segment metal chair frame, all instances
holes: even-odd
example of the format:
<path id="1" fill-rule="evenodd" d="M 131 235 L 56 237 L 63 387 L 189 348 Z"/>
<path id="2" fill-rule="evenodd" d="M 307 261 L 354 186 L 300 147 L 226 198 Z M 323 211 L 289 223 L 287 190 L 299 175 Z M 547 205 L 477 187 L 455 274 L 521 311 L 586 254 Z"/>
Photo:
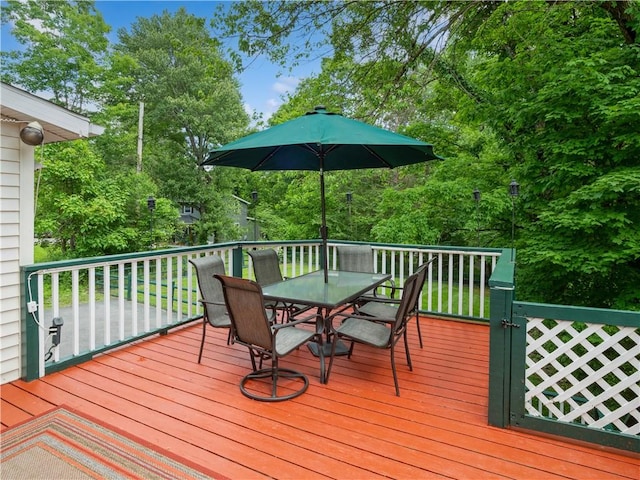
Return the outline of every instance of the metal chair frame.
<path id="1" fill-rule="evenodd" d="M 257 249 L 247 251 L 252 260 L 255 279 L 261 286 L 265 286 L 280 282 L 286 279 L 282 274 L 280 268 L 280 264 L 277 252 L 274 249 L 269 248 L 265 249 Z M 310 307 L 306 305 L 281 302 L 273 302 L 267 301 L 266 306 L 282 312 L 282 321 L 285 322 L 290 320 L 297 315 L 307 311 Z"/>
<path id="2" fill-rule="evenodd" d="M 264 299 L 260 285 L 254 281 L 221 275 L 215 275 L 222 285 L 226 305 L 231 320 L 234 342 L 246 346 L 250 353 L 252 372 L 244 376 L 240 383 L 240 390 L 245 396 L 259 401 L 274 402 L 287 400 L 297 397 L 307 390 L 310 381 L 305 375 L 295 370 L 279 367 L 279 359 L 287 355 L 309 341 L 316 341 L 322 348 L 324 323 L 321 315 L 315 315 L 315 331 L 305 328 L 296 328 L 300 323 L 308 323 L 309 318 L 302 318 L 286 323 L 276 324 L 269 319 L 264 308 Z M 271 384 L 271 394 L 267 396 L 252 392 L 247 385 L 250 381 L 268 379 Z M 299 380 L 303 383 L 298 389 L 290 393 L 282 394 L 278 393 L 278 381 L 282 378 Z M 320 383 L 326 382 L 324 356 L 320 348 Z M 262 368 L 262 360 L 271 360 L 271 367 Z M 260 362 L 259 367 L 256 363 L 257 358 Z"/>
<path id="3" fill-rule="evenodd" d="M 396 395 L 400 396 L 395 360 L 395 347 L 400 338 L 404 338 L 406 358 L 409 370 L 413 371 L 407 338 L 407 324 L 419 293 L 418 282 L 419 274 L 414 274 L 407 278 L 403 288 L 403 293 L 398 307 L 395 312 L 395 316 L 387 318 L 344 313 L 333 314 L 332 319 L 339 318 L 343 319 L 340 326 L 332 329 L 334 337 L 329 365 L 326 376 L 327 383 L 331 372 L 335 354 L 336 339 L 343 339 L 351 342 L 348 358 L 351 358 L 354 343 L 360 343 L 383 349 L 390 349 L 391 364 L 394 380 Z"/>
<path id="4" fill-rule="evenodd" d="M 198 363 L 201 363 L 206 334 L 206 330 L 208 325 L 215 328 L 231 328 L 231 321 L 226 309 L 222 287 L 219 281 L 214 278 L 215 273 L 225 275 L 225 268 L 224 261 L 217 255 L 211 255 L 188 259 L 195 268 L 200 296 L 199 302 L 203 305 L 203 310 L 202 335 L 198 358 Z M 232 338 L 230 330 L 226 343 L 229 344 Z"/>
<path id="5" fill-rule="evenodd" d="M 392 316 L 398 307 L 399 299 L 369 299 L 369 301 L 360 305 L 356 305 L 356 309 L 359 314 L 375 317 L 387 317 Z M 435 261 L 438 257 L 432 257 L 431 259 L 419 266 L 414 273 L 419 275 L 418 282 L 418 293 L 412 313 L 416 315 L 416 323 L 420 348 L 423 348 L 423 343 L 420 325 L 420 314 L 419 295 L 423 288 L 425 283 L 429 265 Z M 402 287 L 397 289 L 401 291 Z"/>

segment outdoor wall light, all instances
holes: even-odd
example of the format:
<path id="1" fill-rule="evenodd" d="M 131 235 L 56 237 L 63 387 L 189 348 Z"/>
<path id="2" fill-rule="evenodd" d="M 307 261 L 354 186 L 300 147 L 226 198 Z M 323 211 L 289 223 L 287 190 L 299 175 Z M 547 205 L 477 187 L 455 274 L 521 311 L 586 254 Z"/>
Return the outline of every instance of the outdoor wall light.
<path id="1" fill-rule="evenodd" d="M 510 195 L 513 197 L 517 197 L 519 194 L 519 187 L 520 185 L 515 181 L 517 180 L 513 179 L 510 184 Z"/>
<path id="2" fill-rule="evenodd" d="M 44 140 L 44 131 L 42 126 L 36 121 L 31 122 L 20 131 L 20 137 L 23 142 L 28 145 L 32 146 L 36 146 L 42 144 Z"/>

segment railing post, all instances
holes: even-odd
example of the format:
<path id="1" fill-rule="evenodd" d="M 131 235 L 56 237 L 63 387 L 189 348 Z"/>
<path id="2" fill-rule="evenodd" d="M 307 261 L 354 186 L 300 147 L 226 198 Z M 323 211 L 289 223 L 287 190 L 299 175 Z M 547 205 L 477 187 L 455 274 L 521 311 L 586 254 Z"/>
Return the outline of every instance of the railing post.
<path id="1" fill-rule="evenodd" d="M 37 302 L 39 296 L 38 281 L 34 282 L 34 285 L 29 286 L 30 279 L 29 272 L 23 269 L 23 276 L 24 280 L 23 287 L 23 297 L 25 300 L 23 307 L 24 316 L 23 329 L 24 340 L 23 347 L 25 352 L 22 357 L 23 364 L 22 369 L 24 373 L 24 378 L 28 381 L 34 380 L 40 377 L 40 359 L 39 336 L 39 327 L 34 316 L 29 310 L 29 301 Z"/>
<path id="2" fill-rule="evenodd" d="M 510 260 L 509 249 L 505 249 L 499 259 L 495 269 L 489 281 L 490 291 L 490 341 L 489 364 L 489 397 L 488 420 L 489 425 L 505 428 L 509 425 L 510 407 L 511 350 L 511 330 L 503 326 L 503 319 L 511 323 L 512 308 L 515 290 L 515 263 Z"/>
<path id="3" fill-rule="evenodd" d="M 233 250 L 233 270 L 232 275 L 235 277 L 242 278 L 243 274 L 243 249 L 242 245 L 237 245 Z"/>

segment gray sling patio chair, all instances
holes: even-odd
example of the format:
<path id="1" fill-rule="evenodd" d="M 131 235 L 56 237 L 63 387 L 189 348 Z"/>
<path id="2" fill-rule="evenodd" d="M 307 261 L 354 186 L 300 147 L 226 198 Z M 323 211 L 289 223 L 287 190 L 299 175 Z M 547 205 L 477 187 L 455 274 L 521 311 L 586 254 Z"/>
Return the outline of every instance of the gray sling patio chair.
<path id="1" fill-rule="evenodd" d="M 278 255 L 274 249 L 264 249 L 248 250 L 247 252 L 252 261 L 255 279 L 261 286 L 265 286 L 284 281 L 285 279 L 282 275 Z M 291 319 L 296 315 L 309 309 L 309 306 L 305 305 L 280 302 L 266 301 L 266 307 L 282 312 L 283 322 Z"/>
<path id="2" fill-rule="evenodd" d="M 345 271 L 370 273 L 374 273 L 374 255 L 373 248 L 369 245 L 340 245 L 336 247 L 337 249 L 338 261 L 339 269 Z M 360 304 L 371 298 L 375 299 L 382 298 L 394 298 L 396 291 L 395 281 L 392 279 L 388 281 L 388 287 L 391 290 L 388 295 L 383 294 L 380 287 L 365 294 L 356 302 Z"/>
<path id="3" fill-rule="evenodd" d="M 362 305 L 356 307 L 359 314 L 367 315 L 373 317 L 378 317 L 387 318 L 394 315 L 400 302 L 399 299 L 373 299 Z M 419 275 L 418 282 L 418 293 L 415 304 L 411 313 L 415 315 L 420 348 L 423 348 L 423 344 L 420 326 L 420 313 L 419 296 L 424 286 L 429 265 L 435 261 L 438 257 L 434 257 L 429 260 L 418 267 L 414 273 Z"/>
<path id="4" fill-rule="evenodd" d="M 270 321 L 265 312 L 264 299 L 260 285 L 254 281 L 221 275 L 214 277 L 222 283 L 225 302 L 232 324 L 234 343 L 245 345 L 249 350 L 253 370 L 240 381 L 240 390 L 247 397 L 258 400 L 271 402 L 287 400 L 298 396 L 305 392 L 309 384 L 309 380 L 304 374 L 291 369 L 279 367 L 279 359 L 287 355 L 309 341 L 316 341 L 320 346 L 320 381 L 325 384 L 325 373 L 324 356 L 322 352 L 322 337 L 324 322 L 320 315 L 315 315 L 315 330 L 310 328 L 298 328 L 299 324 L 308 322 L 309 318 L 301 318 L 287 323 L 277 324 Z M 279 392 L 279 379 L 292 380 L 302 385 L 291 393 L 292 382 L 288 381 L 281 388 L 284 392 Z M 271 368 L 262 368 L 262 360 L 271 360 Z M 264 394 L 265 382 L 270 394 Z M 260 360 L 260 369 L 256 364 L 256 359 Z"/>
<path id="5" fill-rule="evenodd" d="M 217 255 L 212 255 L 189 259 L 189 261 L 194 267 L 196 272 L 200 296 L 199 300 L 204 307 L 202 336 L 198 359 L 198 363 L 201 362 L 207 327 L 208 325 L 215 328 L 231 328 L 231 322 L 226 310 L 222 288 L 222 286 L 218 280 L 214 278 L 214 274 L 225 274 L 225 268 L 223 260 Z M 228 333 L 227 345 L 231 339 L 231 332 Z"/>
<path id="6" fill-rule="evenodd" d="M 407 338 L 407 323 L 412 314 L 412 310 L 419 292 L 418 286 L 419 274 L 413 274 L 406 279 L 399 305 L 392 317 L 378 317 L 374 318 L 367 316 L 340 312 L 331 317 L 332 322 L 339 318 L 343 322 L 336 328 L 332 327 L 332 333 L 334 337 L 329 365 L 327 370 L 326 381 L 328 382 L 335 356 L 335 347 L 337 338 L 352 342 L 347 358 L 352 356 L 354 343 L 365 344 L 377 348 L 390 350 L 391 364 L 394 380 L 396 395 L 400 396 L 395 361 L 395 347 L 400 338 L 404 338 L 406 357 L 409 368 L 412 372 L 412 366 Z"/>

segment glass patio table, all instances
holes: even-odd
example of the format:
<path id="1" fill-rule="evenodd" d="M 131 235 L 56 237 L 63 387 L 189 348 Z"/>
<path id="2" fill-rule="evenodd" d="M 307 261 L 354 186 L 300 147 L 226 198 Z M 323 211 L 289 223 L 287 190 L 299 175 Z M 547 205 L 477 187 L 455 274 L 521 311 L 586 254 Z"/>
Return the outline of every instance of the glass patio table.
<path id="1" fill-rule="evenodd" d="M 328 282 L 324 283 L 324 273 L 321 269 L 313 272 L 263 287 L 264 299 L 314 306 L 325 321 L 324 327 L 327 340 L 323 350 L 326 356 L 330 354 L 331 348 L 329 336 L 330 332 L 329 317 L 332 311 L 341 307 L 346 307 L 363 294 L 375 288 L 391 278 L 391 274 L 381 274 L 341 271 L 332 270 L 328 272 Z M 348 349 L 340 342 L 336 347 L 335 355 L 344 355 L 348 353 Z M 318 345 L 310 342 L 309 347 L 314 355 L 318 356 Z"/>

